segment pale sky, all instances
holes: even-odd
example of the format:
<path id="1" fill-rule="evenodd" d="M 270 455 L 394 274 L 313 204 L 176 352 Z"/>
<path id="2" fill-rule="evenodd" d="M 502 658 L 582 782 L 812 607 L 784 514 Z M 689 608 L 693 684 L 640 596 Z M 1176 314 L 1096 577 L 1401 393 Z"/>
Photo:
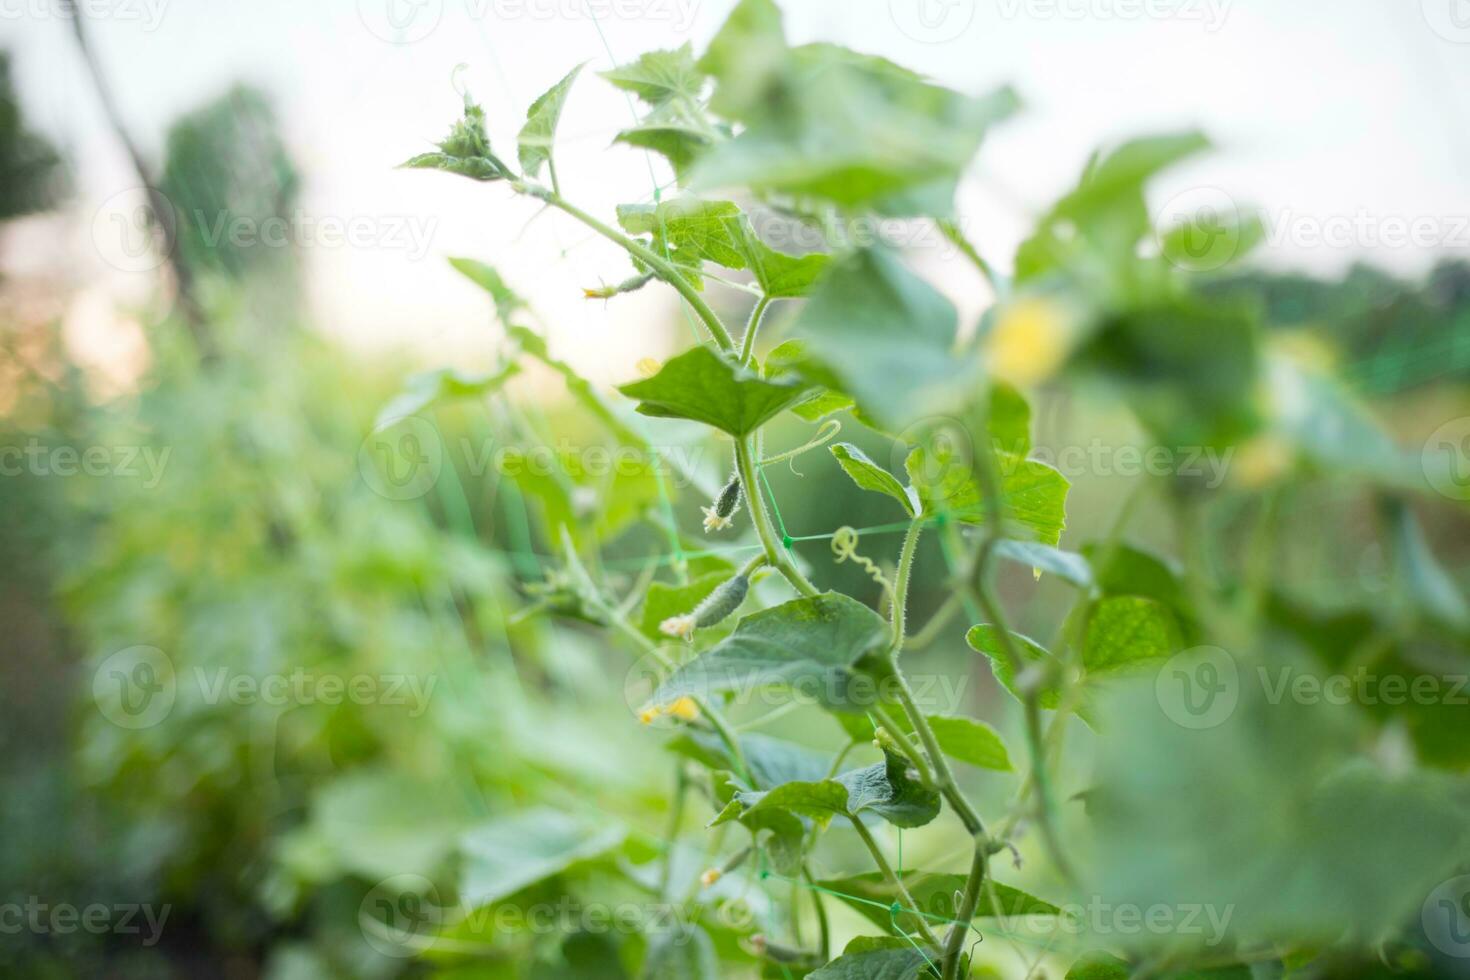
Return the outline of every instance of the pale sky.
<path id="1" fill-rule="evenodd" d="M 1003 268 L 1031 219 L 1074 180 L 1089 151 L 1102 142 L 1160 130 L 1202 127 L 1220 149 L 1161 180 L 1153 196 L 1158 211 L 1205 196 L 1264 214 L 1271 238 L 1256 260 L 1272 266 L 1334 272 L 1359 259 L 1413 273 L 1445 254 L 1470 250 L 1470 1 L 1444 0 L 791 0 L 784 5 L 792 41 L 828 40 L 879 53 L 970 93 L 1013 84 L 1026 102 L 1024 114 L 994 132 L 960 192 L 972 238 Z M 493 141 L 509 156 L 528 101 L 581 60 L 594 70 L 688 40 L 700 50 L 733 4 L 728 0 L 225 0 L 82 0 L 94 12 L 93 37 L 128 123 L 155 159 L 168 121 L 244 79 L 271 92 L 305 181 L 299 210 L 324 236 L 304 243 L 316 322 L 333 334 L 373 349 L 409 348 L 419 363 L 485 361 L 493 348 L 484 299 L 444 263 L 446 255 L 469 255 L 493 263 L 547 315 L 554 346 L 599 381 L 627 379 L 636 359 L 670 342 L 672 291 L 653 287 L 606 305 L 582 300 L 579 287 L 628 276 L 628 262 L 559 214 L 542 216 L 503 189 L 448 176 L 391 169 L 444 134 L 457 109 L 452 69 L 488 111 Z M 6 260 L 22 271 L 64 262 L 96 290 L 136 296 L 153 275 L 121 257 L 107 218 L 136 182 L 103 121 L 54 0 L 0 0 L 0 44 L 13 51 L 26 112 L 78 165 L 79 186 L 58 245 L 53 221 L 34 249 L 9 247 Z M 607 144 L 631 112 L 623 96 L 589 71 L 578 83 L 564 113 L 557 157 L 566 194 L 599 214 L 651 192 L 649 166 L 643 154 Z M 986 300 L 966 266 L 921 239 L 913 257 L 974 318 Z M 330 239 L 334 225 L 356 229 L 356 244 Z"/>

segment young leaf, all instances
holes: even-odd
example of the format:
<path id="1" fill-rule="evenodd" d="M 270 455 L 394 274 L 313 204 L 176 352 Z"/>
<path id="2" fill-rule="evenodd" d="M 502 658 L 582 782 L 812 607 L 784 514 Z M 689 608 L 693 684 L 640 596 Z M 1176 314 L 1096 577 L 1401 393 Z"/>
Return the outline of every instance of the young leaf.
<path id="1" fill-rule="evenodd" d="M 972 649 L 984 654 L 990 659 L 993 673 L 999 683 L 1020 701 L 1024 698 L 1016 685 L 1015 669 L 1001 643 L 999 633 L 994 626 L 983 624 L 972 627 L 965 638 Z M 1054 655 L 1030 638 L 1018 633 L 1011 632 L 1012 644 L 1027 666 L 1035 664 L 1044 669 L 1044 676 L 1050 678 L 1039 692 L 1039 703 L 1043 708 L 1054 709 L 1060 704 L 1060 689 L 1055 678 L 1059 675 L 1060 665 Z"/>
<path id="2" fill-rule="evenodd" d="M 436 169 L 463 175 L 479 181 L 491 181 L 509 178 L 510 170 L 492 153 L 485 127 L 484 111 L 465 94 L 463 118 L 455 123 L 449 136 L 439 144 L 440 151 L 415 155 L 400 166 L 411 169 Z"/>
<path id="3" fill-rule="evenodd" d="M 888 624 L 870 608 L 845 595 L 831 592 L 787 602 L 743 618 L 731 635 L 675 671 L 654 694 L 649 706 L 662 707 L 684 696 L 745 692 L 768 686 L 791 686 L 831 708 L 862 711 L 871 699 L 873 685 L 868 658 L 888 642 Z"/>
<path id="4" fill-rule="evenodd" d="M 452 368 L 444 368 L 415 374 L 406 379 L 403 391 L 391 399 L 380 411 L 374 424 L 376 430 L 397 420 L 417 413 L 434 404 L 456 399 L 478 397 L 498 390 L 511 378 L 519 373 L 519 366 L 511 362 L 498 372 L 483 374 L 468 374 Z"/>
<path id="5" fill-rule="evenodd" d="M 850 395 L 878 423 L 895 431 L 914 419 L 943 412 L 956 400 L 961 385 L 973 376 L 975 365 L 953 353 L 958 318 L 954 307 L 930 285 L 909 271 L 892 251 L 875 246 L 854 251 L 833 262 L 816 285 L 793 330 L 808 341 L 808 361 L 801 369 L 810 379 Z"/>
<path id="6" fill-rule="evenodd" d="M 585 63 L 576 66 L 570 72 L 533 102 L 527 113 L 527 120 L 518 136 L 518 157 L 525 176 L 538 177 L 542 163 L 552 163 L 551 156 L 555 133 L 563 107 L 572 86 Z"/>
<path id="7" fill-rule="evenodd" d="M 463 860 L 459 892 L 463 901 L 474 908 L 507 897 L 529 885 L 561 872 L 576 863 L 597 857 L 621 843 L 625 830 L 618 822 L 607 820 L 594 827 L 561 811 L 543 807 L 493 819 L 466 832 L 460 842 Z"/>
<path id="8" fill-rule="evenodd" d="M 888 495 L 899 502 L 911 518 L 917 516 L 918 500 L 911 487 L 904 487 L 894 476 L 874 462 L 855 446 L 848 443 L 837 443 L 828 448 L 841 467 L 860 488 Z"/>
<path id="9" fill-rule="evenodd" d="M 897 827 L 916 828 L 932 822 L 940 812 L 940 797 L 937 790 L 927 788 L 909 775 L 909 761 L 902 756 L 885 751 L 885 761 L 874 765 L 841 773 L 836 780 L 848 789 L 847 812 L 852 816 L 869 809 Z"/>
<path id="10" fill-rule="evenodd" d="M 632 92 L 648 105 L 655 108 L 678 99 L 696 103 L 700 98 L 707 79 L 695 63 L 690 44 L 686 44 L 674 50 L 657 50 L 646 52 L 633 62 L 598 74 L 619 88 Z"/>
<path id="11" fill-rule="evenodd" d="M 766 380 L 707 348 L 696 347 L 666 362 L 653 377 L 620 386 L 618 391 L 639 401 L 637 411 L 648 416 L 691 419 L 710 425 L 736 437 L 746 435 L 783 410 L 806 396 L 812 386 L 794 379 Z"/>
<path id="12" fill-rule="evenodd" d="M 1065 526 L 1065 505 L 1070 483 L 1058 470 L 1042 462 L 997 453 L 1002 497 L 1002 513 L 1007 520 L 1026 529 L 1042 544 L 1055 547 Z M 916 447 L 905 461 L 911 484 L 921 503 L 921 513 L 927 516 L 945 515 L 966 523 L 984 523 L 987 511 L 968 463 L 953 447 L 941 442 Z"/>
<path id="13" fill-rule="evenodd" d="M 804 295 L 827 265 L 828 257 L 822 253 L 794 257 L 770 248 L 756 234 L 747 216 L 733 202 L 704 200 L 686 196 L 663 202 L 657 205 L 625 205 L 618 208 L 618 220 L 630 234 L 651 234 L 655 249 L 694 266 L 706 261 L 732 269 L 749 269 L 764 293 L 771 298 L 786 298 Z"/>
<path id="14" fill-rule="evenodd" d="M 872 872 L 822 881 L 818 884 L 828 890 L 881 928 L 893 933 L 896 921 L 887 908 L 895 901 L 901 901 L 897 892 L 881 872 Z M 903 881 L 919 912 L 942 919 L 953 920 L 956 914 L 955 893 L 965 888 L 964 875 L 921 871 L 905 871 Z M 1015 888 L 996 882 L 989 882 L 981 892 L 975 918 L 1007 918 L 1030 915 L 1058 915 L 1058 907 Z M 901 912 L 896 919 L 897 928 L 907 932 L 915 932 L 919 916 L 911 912 Z"/>

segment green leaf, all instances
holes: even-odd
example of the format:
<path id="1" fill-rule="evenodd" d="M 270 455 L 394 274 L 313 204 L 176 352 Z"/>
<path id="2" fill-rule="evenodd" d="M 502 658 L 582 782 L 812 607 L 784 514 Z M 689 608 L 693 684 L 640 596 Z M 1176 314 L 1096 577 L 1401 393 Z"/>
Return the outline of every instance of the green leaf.
<path id="1" fill-rule="evenodd" d="M 1007 748 L 994 728 L 983 722 L 972 718 L 930 715 L 927 720 L 942 751 L 948 756 L 978 767 L 1001 771 L 1011 771 L 1012 767 L 1009 758 Z"/>
<path id="2" fill-rule="evenodd" d="M 906 488 L 889 472 L 876 464 L 857 447 L 848 443 L 837 443 L 828 448 L 841 467 L 860 488 L 888 495 L 899 502 L 910 517 L 917 516 L 917 501 L 911 488 Z"/>
<path id="3" fill-rule="evenodd" d="M 1041 461 L 1019 458 L 997 453 L 1002 496 L 1002 513 L 1008 521 L 1025 529 L 1041 544 L 1055 547 L 1065 526 L 1065 505 L 1070 483 L 1059 471 Z M 935 441 L 914 448 L 905 464 L 925 516 L 945 515 L 965 523 L 983 523 L 986 518 L 986 509 L 962 447 L 956 447 L 946 441 Z"/>
<path id="4" fill-rule="evenodd" d="M 573 84 L 586 63 L 575 66 L 570 72 L 533 102 L 528 110 L 526 122 L 518 135 L 518 157 L 525 175 L 533 178 L 538 176 L 543 163 L 550 163 L 556 129 L 566 100 Z"/>
<path id="5" fill-rule="evenodd" d="M 901 898 L 881 872 L 870 872 L 817 883 L 884 930 L 894 932 L 895 921 L 887 909 Z M 954 896 L 965 889 L 966 879 L 964 875 L 911 870 L 903 872 L 903 884 L 915 902 L 916 910 L 926 915 L 931 926 L 938 920 L 953 920 L 958 912 Z M 1010 886 L 991 880 L 981 892 L 974 918 L 1009 918 L 1030 915 L 1058 915 L 1058 907 Z M 897 916 L 897 927 L 907 932 L 916 932 L 920 916 L 906 910 Z"/>
<path id="6" fill-rule="evenodd" d="M 866 767 L 847 771 L 837 776 L 836 780 L 848 789 L 847 812 L 853 816 L 869 809 L 897 827 L 918 828 L 931 822 L 939 815 L 941 803 L 938 791 L 926 788 L 909 775 L 909 761 L 902 756 L 885 751 L 885 761 Z"/>
<path id="7" fill-rule="evenodd" d="M 829 708 L 864 711 L 875 695 L 871 660 L 889 641 L 889 626 L 881 616 L 852 598 L 832 592 L 794 600 L 742 618 L 732 634 L 675 671 L 656 691 L 650 705 L 662 707 L 688 695 L 748 694 L 758 688 L 773 686 L 793 687 Z"/>
<path id="8" fill-rule="evenodd" d="M 829 755 L 789 741 L 757 733 L 739 735 L 739 743 L 747 764 L 754 789 L 768 789 L 789 782 L 818 782 L 823 780 L 830 767 Z M 689 728 L 670 741 L 668 748 L 716 770 L 734 770 L 735 762 L 723 740 L 715 733 Z"/>
<path id="9" fill-rule="evenodd" d="M 648 416 L 691 419 L 710 425 L 736 437 L 744 436 L 805 396 L 812 386 L 799 381 L 785 379 L 767 380 L 704 347 L 696 347 L 667 361 L 653 377 L 620 386 L 619 392 L 639 400 L 638 411 Z"/>
<path id="10" fill-rule="evenodd" d="M 1006 746 L 992 727 L 985 723 L 974 719 L 933 714 L 925 716 L 942 751 L 951 758 L 983 768 L 1005 771 L 1012 769 Z M 875 734 L 874 726 L 869 716 L 838 713 L 837 719 L 853 742 L 871 741 Z M 905 713 L 899 710 L 892 715 L 894 721 L 905 733 L 913 734 L 913 727 Z"/>
<path id="11" fill-rule="evenodd" d="M 996 543 L 994 553 L 1000 557 L 1032 567 L 1037 573 L 1046 572 L 1053 574 L 1084 591 L 1092 589 L 1094 583 L 1093 572 L 1087 558 L 1080 554 L 1033 542 L 1004 539 Z"/>
<path id="12" fill-rule="evenodd" d="M 834 779 L 808 782 L 791 782 L 778 785 L 767 791 L 739 791 L 725 810 L 715 817 L 710 826 L 716 826 L 737 819 L 753 829 L 766 827 L 765 821 L 770 815 L 782 813 L 802 817 L 824 826 L 835 816 L 848 814 L 849 792 L 846 786 Z"/>
<path id="13" fill-rule="evenodd" d="M 1105 952 L 1095 951 L 1083 955 L 1074 962 L 1065 975 L 1065 980 L 1130 980 L 1133 971 L 1127 962 Z"/>
<path id="14" fill-rule="evenodd" d="M 676 100 L 698 101 L 707 80 L 695 63 L 690 45 L 686 44 L 676 49 L 648 51 L 633 62 L 599 74 L 618 88 L 632 92 L 648 105 L 655 108 Z"/>
<path id="15" fill-rule="evenodd" d="M 618 218 L 623 227 L 632 234 L 650 234 L 656 251 L 668 251 L 671 257 L 691 266 L 706 261 L 731 269 L 749 269 L 764 293 L 773 299 L 804 296 L 828 263 L 828 256 L 821 254 L 793 256 L 772 249 L 759 239 L 745 214 L 731 201 L 707 201 L 684 195 L 655 205 L 623 205 L 618 208 Z"/>
<path id="16" fill-rule="evenodd" d="M 808 361 L 801 369 L 810 379 L 851 396 L 879 424 L 897 430 L 916 418 L 942 413 L 957 399 L 961 385 L 974 377 L 975 366 L 953 352 L 958 316 L 949 301 L 904 266 L 895 253 L 883 247 L 856 250 L 834 261 L 816 285 L 792 330 L 807 341 Z"/>
<path id="17" fill-rule="evenodd" d="M 561 811 L 542 807 L 496 818 L 469 830 L 459 840 L 463 857 L 459 895 L 472 908 L 505 898 L 532 884 L 562 872 L 574 864 L 596 858 L 620 844 L 625 834 L 624 826 L 608 817 L 594 826 Z"/>
<path id="18" fill-rule="evenodd" d="M 1106 597 L 1096 604 L 1089 618 L 1082 662 L 1089 677 L 1118 672 L 1171 657 L 1182 648 L 1182 635 L 1177 621 L 1167 607 L 1151 599 L 1133 596 Z"/>
<path id="19" fill-rule="evenodd" d="M 625 980 L 627 975 L 618 959 L 618 946 L 612 937 L 596 931 L 576 931 L 567 936 L 561 943 L 556 961 L 538 961 L 532 967 L 526 980 Z M 438 980 L 449 980 L 448 976 L 442 974 Z"/>
<path id="20" fill-rule="evenodd" d="M 483 374 L 469 374 L 450 367 L 411 375 L 405 382 L 404 390 L 390 400 L 380 411 L 373 427 L 379 429 L 395 421 L 417 413 L 432 405 L 452 400 L 482 396 L 498 390 L 521 369 L 511 362 L 498 372 Z"/>
<path id="21" fill-rule="evenodd" d="M 656 935 L 650 941 L 640 980 L 718 980 L 720 973 L 718 959 L 713 942 L 704 929 L 697 925 L 683 923 Z"/>
<path id="22" fill-rule="evenodd" d="M 411 169 L 437 169 L 458 174 L 482 181 L 493 181 L 510 177 L 510 171 L 493 153 L 486 133 L 484 111 L 466 94 L 464 100 L 464 115 L 454 125 L 449 136 L 439 143 L 439 151 L 416 155 L 399 166 Z"/>
<path id="23" fill-rule="evenodd" d="M 451 257 L 448 262 L 456 270 L 489 293 L 492 298 L 499 318 L 504 325 L 509 326 L 511 318 L 518 312 L 525 309 L 527 305 L 524 300 L 507 285 L 496 269 L 482 262 L 469 258 Z"/>
<path id="24" fill-rule="evenodd" d="M 914 980 L 927 972 L 929 961 L 939 962 L 940 952 L 931 949 L 926 953 L 909 941 L 884 938 L 858 937 L 850 942 L 841 955 L 808 975 L 808 980 Z"/>
<path id="25" fill-rule="evenodd" d="M 1413 612 L 1452 629 L 1464 631 L 1470 623 L 1470 608 L 1454 580 L 1436 558 L 1414 513 L 1403 501 L 1395 500 L 1384 504 L 1392 543 L 1392 551 L 1398 589 Z"/>
<path id="26" fill-rule="evenodd" d="M 717 81 L 710 107 L 722 116 L 746 123 L 742 133 L 711 148 L 700 160 L 689 182 L 698 188 L 748 186 L 756 192 L 820 198 L 849 211 L 868 208 L 890 215 L 949 215 L 958 178 L 973 157 L 988 127 L 1014 112 L 1019 103 L 1009 89 L 977 100 L 932 84 L 892 62 L 822 43 L 786 49 L 777 10 L 767 2 L 741 4 L 714 40 L 701 64 Z"/>
<path id="27" fill-rule="evenodd" d="M 1144 184 L 1162 170 L 1209 147 L 1208 141 L 1198 132 L 1140 138 L 1124 144 L 1107 156 L 1090 161 L 1077 187 L 1059 200 L 1042 220 L 1034 234 L 1019 247 L 1015 260 L 1015 282 L 1018 286 L 1052 273 L 1063 272 L 1082 278 L 1113 296 L 1127 288 L 1130 277 L 1127 271 L 1138 265 L 1136 244 L 1150 231 L 1151 222 L 1144 197 Z"/>
<path id="28" fill-rule="evenodd" d="M 719 585 L 730 578 L 729 572 L 716 572 L 697 578 L 684 585 L 674 585 L 656 581 L 649 585 L 643 604 L 639 625 L 640 632 L 652 640 L 663 642 L 668 638 L 659 631 L 659 626 L 664 620 L 690 612 Z"/>
<path id="29" fill-rule="evenodd" d="M 1036 665 L 1042 668 L 1043 681 L 1039 696 L 1039 703 L 1043 708 L 1054 709 L 1060 704 L 1060 663 L 1052 653 L 1033 640 L 1019 633 L 1012 632 L 1013 645 L 1027 665 Z M 985 655 L 990 659 L 994 675 L 999 683 L 1019 700 L 1025 700 L 1017 687 L 1013 666 L 1001 644 L 998 630 L 988 623 L 973 626 L 967 633 L 967 643 L 975 650 Z"/>

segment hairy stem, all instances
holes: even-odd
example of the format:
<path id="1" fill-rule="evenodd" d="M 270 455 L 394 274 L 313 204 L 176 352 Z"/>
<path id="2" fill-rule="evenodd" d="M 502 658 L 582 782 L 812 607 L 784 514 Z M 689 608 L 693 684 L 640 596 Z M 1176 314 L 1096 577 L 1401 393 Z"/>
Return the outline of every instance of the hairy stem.
<path id="1" fill-rule="evenodd" d="M 750 437 L 746 436 L 735 441 L 737 467 L 749 510 L 768 563 L 782 574 L 802 596 L 813 596 L 818 594 L 818 590 L 795 566 L 771 524 L 758 483 Z"/>
<path id="2" fill-rule="evenodd" d="M 905 910 L 916 914 L 920 933 L 928 943 L 937 948 L 939 942 L 922 915 L 922 911 L 916 903 L 901 880 L 896 874 L 870 832 L 857 815 L 851 814 L 850 820 L 878 866 L 885 879 L 897 894 Z"/>
<path id="3" fill-rule="evenodd" d="M 764 315 L 771 301 L 770 296 L 762 295 L 753 308 L 743 338 L 738 362 L 743 365 L 749 364 L 753 354 L 755 340 Z"/>
<path id="4" fill-rule="evenodd" d="M 521 185 L 525 192 L 568 214 L 599 234 L 618 245 L 652 269 L 683 296 L 706 326 L 718 346 L 725 351 L 733 351 L 735 346 L 729 331 L 699 293 L 678 271 L 670 262 L 642 244 L 630 238 L 562 198 L 554 192 L 535 185 Z"/>

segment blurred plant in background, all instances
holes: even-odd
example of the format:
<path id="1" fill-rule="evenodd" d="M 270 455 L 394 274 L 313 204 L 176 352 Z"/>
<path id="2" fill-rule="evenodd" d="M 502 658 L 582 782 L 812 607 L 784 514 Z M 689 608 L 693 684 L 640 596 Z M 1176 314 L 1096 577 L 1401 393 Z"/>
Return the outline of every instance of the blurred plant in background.
<path id="1" fill-rule="evenodd" d="M 290 220 L 299 179 L 264 96 L 240 87 L 177 122 L 158 181 L 181 303 L 142 311 L 151 362 L 130 391 L 102 396 L 62 345 L 58 324 L 0 301 L 0 454 L 24 464 L 0 477 L 0 604 L 10 640 L 0 658 L 0 906 L 144 907 L 136 931 L 32 929 L 0 938 L 0 971 L 22 976 L 515 977 L 913 976 L 1228 977 L 1470 976 L 1466 867 L 1470 695 L 1463 472 L 1470 306 L 1463 263 L 1444 263 L 1421 285 L 1356 268 L 1342 283 L 1234 269 L 1258 236 L 1251 226 L 1154 228 L 1144 203 L 1149 180 L 1207 147 L 1196 133 L 1140 139 L 1098 154 L 1020 248 L 1008 278 L 972 249 L 951 211 L 955 185 L 986 131 L 1019 108 L 1010 91 L 970 99 L 892 64 L 828 45 L 787 46 L 774 5 L 745 0 L 705 52 L 655 51 L 604 76 L 639 99 L 644 118 L 618 141 L 664 157 L 682 192 L 623 206 L 606 225 L 563 197 L 552 148 L 576 70 L 529 108 L 513 166 L 491 149 L 488 113 L 469 99 L 444 144 L 410 165 L 507 185 L 625 247 L 630 278 L 589 297 L 673 285 L 699 343 L 611 394 L 585 381 L 548 344 L 537 314 L 493 268 L 466 257 L 453 265 L 486 291 L 500 360 L 484 373 L 448 366 L 409 377 L 318 338 L 303 312 L 296 254 L 211 235 L 232 220 Z M 892 699 L 855 713 L 820 689 L 824 712 L 791 694 L 791 665 L 847 658 L 820 678 L 844 685 L 865 673 L 842 631 L 812 640 L 802 622 L 740 644 L 795 605 L 838 601 L 844 629 L 876 621 L 926 701 L 919 725 Z M 895 250 L 854 234 L 894 216 L 935 223 L 998 298 L 973 333 Z M 64 184 L 56 155 L 26 131 L 0 67 L 0 218 L 48 207 Z M 769 243 L 787 228 L 817 229 L 826 247 L 794 256 Z M 736 201 L 693 195 L 736 185 Z"/>

